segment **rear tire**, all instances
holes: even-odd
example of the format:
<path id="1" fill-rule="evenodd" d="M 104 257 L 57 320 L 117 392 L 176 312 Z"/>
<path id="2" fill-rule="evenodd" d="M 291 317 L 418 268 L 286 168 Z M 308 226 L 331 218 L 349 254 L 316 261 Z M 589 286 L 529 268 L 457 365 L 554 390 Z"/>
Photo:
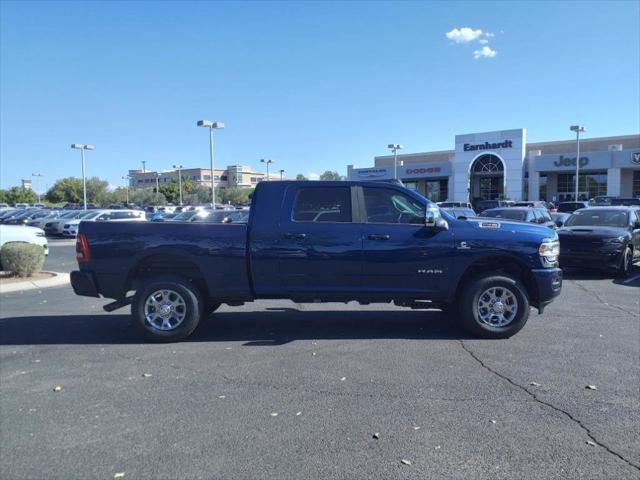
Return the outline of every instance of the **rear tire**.
<path id="1" fill-rule="evenodd" d="M 529 318 L 530 306 L 526 290 L 519 280 L 508 276 L 489 273 L 470 280 L 463 288 L 460 305 L 460 318 L 465 328 L 477 337 L 492 339 L 502 339 L 510 337 L 522 329 Z"/>
<path id="2" fill-rule="evenodd" d="M 133 322 L 145 339 L 157 342 L 173 342 L 181 340 L 187 337 L 195 330 L 202 316 L 203 302 L 199 291 L 195 286 L 182 277 L 166 275 L 150 278 L 137 290 L 132 302 L 131 310 Z"/>

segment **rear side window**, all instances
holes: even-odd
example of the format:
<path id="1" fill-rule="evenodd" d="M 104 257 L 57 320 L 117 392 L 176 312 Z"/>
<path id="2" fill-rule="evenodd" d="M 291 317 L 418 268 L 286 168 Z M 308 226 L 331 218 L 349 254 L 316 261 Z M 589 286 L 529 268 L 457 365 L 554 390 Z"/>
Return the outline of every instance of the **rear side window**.
<path id="1" fill-rule="evenodd" d="M 311 187 L 309 188 L 303 188 L 298 191 L 295 201 L 293 215 L 293 220 L 297 222 L 330 222 L 347 223 L 352 221 L 351 200 L 350 187 Z"/>

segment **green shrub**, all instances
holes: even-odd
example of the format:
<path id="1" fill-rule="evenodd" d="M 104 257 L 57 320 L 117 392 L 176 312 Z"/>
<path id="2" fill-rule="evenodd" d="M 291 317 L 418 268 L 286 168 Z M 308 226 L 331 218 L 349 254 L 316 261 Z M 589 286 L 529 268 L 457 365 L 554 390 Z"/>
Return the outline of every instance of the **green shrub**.
<path id="1" fill-rule="evenodd" d="M 2 246 L 0 252 L 0 256 L 3 270 L 11 271 L 16 275 L 20 277 L 27 277 L 41 270 L 45 261 L 44 249 L 42 246 L 21 242 L 9 242 Z"/>

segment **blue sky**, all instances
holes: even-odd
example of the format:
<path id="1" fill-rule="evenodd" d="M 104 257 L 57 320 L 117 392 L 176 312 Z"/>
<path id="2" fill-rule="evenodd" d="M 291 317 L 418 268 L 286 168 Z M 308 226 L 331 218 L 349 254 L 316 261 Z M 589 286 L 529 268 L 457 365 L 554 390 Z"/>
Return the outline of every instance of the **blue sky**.
<path id="1" fill-rule="evenodd" d="M 0 187 L 7 188 L 36 172 L 45 174 L 43 184 L 51 185 L 56 178 L 81 174 L 79 152 L 69 149 L 71 143 L 93 143 L 97 150 L 88 153 L 88 176 L 98 175 L 115 185 L 123 183 L 121 177 L 145 160 L 149 169 L 166 169 L 176 162 L 191 167 L 208 165 L 207 131 L 194 125 L 201 117 L 225 122 L 227 128 L 217 135 L 217 165 L 246 164 L 258 167 L 260 158 L 270 158 L 289 175 L 334 169 L 344 173 L 348 164 L 367 166 L 393 142 L 405 144 L 405 152 L 451 149 L 456 134 L 525 127 L 529 142 L 573 138 L 567 126 L 577 123 L 587 125 L 587 137 L 640 132 L 640 2 L 264 2 L 248 3 L 200 2 L 2 2 L 0 6 Z"/>

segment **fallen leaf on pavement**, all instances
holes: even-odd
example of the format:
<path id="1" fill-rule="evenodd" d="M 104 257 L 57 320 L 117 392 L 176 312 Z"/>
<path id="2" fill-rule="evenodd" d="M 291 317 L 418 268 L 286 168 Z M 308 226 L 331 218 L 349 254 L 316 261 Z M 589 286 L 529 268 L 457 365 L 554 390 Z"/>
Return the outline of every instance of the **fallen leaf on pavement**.
<path id="1" fill-rule="evenodd" d="M 530 382 L 530 385 L 536 387 L 540 387 L 541 385 L 540 383 L 534 382 Z"/>
<path id="2" fill-rule="evenodd" d="M 274 417 L 278 416 L 278 413 L 277 412 L 273 412 L 270 414 L 273 418 Z"/>
<path id="3" fill-rule="evenodd" d="M 218 398 L 220 399 L 224 399 L 227 397 L 224 395 L 219 395 Z"/>
<path id="4" fill-rule="evenodd" d="M 496 424 L 497 423 L 496 420 L 492 420 L 494 419 L 490 420 L 492 424 Z"/>
<path id="5" fill-rule="evenodd" d="M 412 462 L 410 460 L 406 459 L 401 459 L 401 463 L 405 465 L 412 465 Z"/>
<path id="6" fill-rule="evenodd" d="M 152 377 L 152 374 L 148 373 L 143 373 L 142 376 L 144 378 Z"/>
<path id="7" fill-rule="evenodd" d="M 590 446 L 596 446 L 596 444 L 594 442 L 590 441 L 586 441 L 586 444 Z"/>
<path id="8" fill-rule="evenodd" d="M 587 385 L 586 384 L 585 389 L 593 390 L 597 390 L 597 387 L 594 385 Z"/>
<path id="9" fill-rule="evenodd" d="M 346 379 L 346 377 L 342 377 L 341 376 L 340 381 L 345 381 Z"/>
<path id="10" fill-rule="evenodd" d="M 60 386 L 58 385 L 53 387 L 53 392 L 56 392 L 57 393 L 62 391 L 64 389 Z"/>
<path id="11" fill-rule="evenodd" d="M 422 427 L 418 426 L 414 426 L 413 428 L 414 430 L 418 430 Z"/>
<path id="12" fill-rule="evenodd" d="M 296 416 L 299 416 L 303 413 L 300 411 L 296 413 Z"/>
<path id="13" fill-rule="evenodd" d="M 116 479 L 124 478 L 125 474 L 125 472 L 117 472 L 119 473 L 115 473 L 113 478 Z"/>
<path id="14" fill-rule="evenodd" d="M 377 432 L 373 434 L 373 438 L 375 439 L 379 439 L 380 438 L 380 434 L 381 433 Z"/>

